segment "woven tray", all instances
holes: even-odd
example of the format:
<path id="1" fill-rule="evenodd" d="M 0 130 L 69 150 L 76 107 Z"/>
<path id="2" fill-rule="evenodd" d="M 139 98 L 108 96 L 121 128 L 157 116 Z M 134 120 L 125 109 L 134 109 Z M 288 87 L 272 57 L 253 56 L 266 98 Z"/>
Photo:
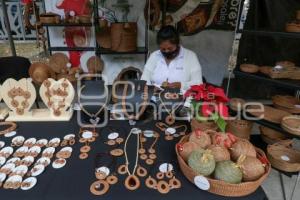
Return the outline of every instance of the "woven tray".
<path id="1" fill-rule="evenodd" d="M 278 132 L 274 130 L 263 126 L 259 126 L 260 131 L 262 140 L 268 144 L 273 144 L 280 141 L 287 139 L 287 137 L 282 133 Z"/>
<path id="2" fill-rule="evenodd" d="M 254 105 L 250 105 L 248 106 L 247 107 L 247 111 L 252 115 L 259 118 L 263 117 L 264 120 L 278 124 L 280 124 L 282 120 L 283 117 L 291 115 L 288 112 L 273 108 L 274 107 L 266 106 L 264 104 L 264 112 L 259 112 L 251 110 L 254 109 L 260 109 L 260 106 Z"/>
<path id="3" fill-rule="evenodd" d="M 295 114 L 299 114 L 300 112 L 300 100 L 292 96 L 277 95 L 272 97 L 273 104 L 276 108 Z"/>
<path id="4" fill-rule="evenodd" d="M 299 172 L 300 170 L 300 152 L 291 148 L 292 141 L 290 140 L 285 140 L 268 146 L 267 150 L 267 154 L 268 158 L 271 163 L 272 166 L 282 171 L 289 172 Z"/>
<path id="5" fill-rule="evenodd" d="M 300 136 L 300 116 L 292 115 L 291 116 L 287 116 L 282 119 L 281 125 L 284 130 L 294 135 Z"/>
<path id="6" fill-rule="evenodd" d="M 267 164 L 265 174 L 259 179 L 255 181 L 249 182 L 245 182 L 238 184 L 230 184 L 223 181 L 212 179 L 213 178 L 206 177 L 208 180 L 210 184 L 210 188 L 209 188 L 208 192 L 219 195 L 223 196 L 232 197 L 239 197 L 248 195 L 256 191 L 267 177 L 269 174 L 271 169 L 270 164 Z M 190 182 L 194 184 L 194 179 L 197 175 L 186 163 L 179 154 L 176 147 L 175 147 L 176 151 L 177 157 L 181 171 Z M 185 136 L 180 140 L 179 144 L 181 144 L 187 141 L 189 136 Z M 265 157 L 265 153 L 261 150 L 257 148 L 257 154 L 258 154 Z"/>
<path id="7" fill-rule="evenodd" d="M 241 64 L 240 66 L 240 70 L 247 73 L 257 73 L 259 70 L 259 66 L 252 64 Z"/>

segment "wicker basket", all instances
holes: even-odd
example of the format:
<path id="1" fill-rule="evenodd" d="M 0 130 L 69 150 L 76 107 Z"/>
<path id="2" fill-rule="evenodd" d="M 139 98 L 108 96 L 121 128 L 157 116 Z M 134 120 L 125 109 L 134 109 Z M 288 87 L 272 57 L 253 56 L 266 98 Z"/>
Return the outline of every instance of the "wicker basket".
<path id="1" fill-rule="evenodd" d="M 214 130 L 214 131 L 218 130 L 218 126 L 213 122 L 200 122 L 193 118 L 191 121 L 191 127 L 192 131 L 199 130 L 203 131 L 210 130 Z"/>
<path id="2" fill-rule="evenodd" d="M 240 70 L 247 73 L 257 73 L 259 70 L 259 66 L 252 64 L 241 64 L 240 66 Z"/>
<path id="3" fill-rule="evenodd" d="M 229 105 L 232 110 L 237 111 L 242 110 L 245 103 L 246 103 L 245 100 L 238 98 L 234 98 L 230 99 Z"/>
<path id="4" fill-rule="evenodd" d="M 270 76 L 271 70 L 272 72 L 273 67 L 269 66 L 261 66 L 259 69 L 260 72 L 266 75 Z"/>
<path id="5" fill-rule="evenodd" d="M 282 119 L 282 121 L 281 125 L 284 130 L 294 135 L 300 136 L 300 116 L 292 115 L 291 116 L 287 116 Z"/>
<path id="6" fill-rule="evenodd" d="M 109 28 L 107 20 L 99 19 L 99 22 L 100 30 L 96 32 L 96 39 L 99 46 L 106 49 L 110 49 L 111 47 L 111 36 L 110 31 L 111 33 L 110 26 Z"/>
<path id="7" fill-rule="evenodd" d="M 208 191 L 214 194 L 230 197 L 239 197 L 248 195 L 256 191 L 267 177 L 270 172 L 271 168 L 269 163 L 266 166 L 266 171 L 264 175 L 259 179 L 255 181 L 249 182 L 245 182 L 238 184 L 230 184 L 223 181 L 212 179 L 207 177 L 208 180 L 210 184 L 210 187 Z M 176 147 L 177 160 L 178 158 L 179 165 L 182 172 L 189 181 L 194 184 L 194 179 L 197 175 L 186 163 L 179 154 Z M 265 157 L 265 155 L 263 151 L 259 149 L 256 149 L 258 154 L 261 156 Z M 187 141 L 188 140 L 188 136 L 186 136 L 181 139 L 179 143 L 182 143 Z"/>
<path id="8" fill-rule="evenodd" d="M 272 97 L 273 105 L 277 108 L 288 112 L 294 114 L 299 114 L 300 112 L 300 100 L 292 96 L 289 96 L 277 95 Z"/>
<path id="9" fill-rule="evenodd" d="M 260 131 L 262 140 L 268 144 L 273 144 L 286 139 L 288 138 L 282 133 L 278 132 L 274 130 L 263 126 L 259 126 Z"/>
<path id="10" fill-rule="evenodd" d="M 231 133 L 240 138 L 246 139 L 248 140 L 250 139 L 251 131 L 252 133 L 253 124 L 252 122 L 245 120 L 231 120 L 227 121 L 227 127 L 226 131 Z"/>
<path id="11" fill-rule="evenodd" d="M 130 23 L 113 23 L 111 26 L 111 41 L 112 47 L 110 48 L 114 51 L 119 52 L 128 52 L 135 51 L 137 48 L 137 23 L 132 22 Z"/>
<path id="12" fill-rule="evenodd" d="M 247 112 L 248 112 L 252 115 L 259 118 L 263 117 L 264 120 L 278 124 L 280 124 L 283 118 L 283 117 L 291 115 L 288 112 L 273 108 L 273 107 L 268 106 L 264 106 L 264 110 L 263 112 L 255 111 L 256 110 L 261 109 L 261 107 L 257 105 L 251 105 L 247 106 Z"/>
<path id="13" fill-rule="evenodd" d="M 43 13 L 45 14 L 40 14 L 39 19 L 40 17 L 40 22 L 43 24 L 47 23 L 52 24 L 52 23 L 54 24 L 58 24 L 60 21 L 60 16 L 58 14 L 50 13 Z"/>
<path id="14" fill-rule="evenodd" d="M 279 142 L 275 144 L 271 145 L 268 146 L 267 150 L 267 154 L 272 166 L 282 171 L 289 172 L 299 172 L 300 170 L 300 152 L 296 150 L 295 150 L 291 147 L 292 141 L 290 140 L 284 140 L 286 141 Z"/>

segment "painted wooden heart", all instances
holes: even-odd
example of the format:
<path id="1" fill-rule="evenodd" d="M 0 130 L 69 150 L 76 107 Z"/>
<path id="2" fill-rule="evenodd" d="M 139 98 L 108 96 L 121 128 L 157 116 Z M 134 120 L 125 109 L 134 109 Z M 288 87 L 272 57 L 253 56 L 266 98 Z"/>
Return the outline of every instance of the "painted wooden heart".
<path id="1" fill-rule="evenodd" d="M 49 78 L 50 79 L 45 80 L 41 86 L 39 91 L 41 98 L 47 107 L 52 111 L 55 116 L 59 116 L 64 112 L 70 107 L 75 95 L 75 91 L 72 85 L 68 79 L 61 79 L 57 81 L 53 79 Z"/>
<path id="2" fill-rule="evenodd" d="M 17 81 L 13 79 L 7 79 L 3 84 L 1 89 L 2 95 L 2 97 L 7 106 L 13 111 L 19 115 L 23 115 L 30 110 L 36 98 L 36 91 L 31 79 L 27 78 L 28 79 L 24 78 L 18 81 Z"/>

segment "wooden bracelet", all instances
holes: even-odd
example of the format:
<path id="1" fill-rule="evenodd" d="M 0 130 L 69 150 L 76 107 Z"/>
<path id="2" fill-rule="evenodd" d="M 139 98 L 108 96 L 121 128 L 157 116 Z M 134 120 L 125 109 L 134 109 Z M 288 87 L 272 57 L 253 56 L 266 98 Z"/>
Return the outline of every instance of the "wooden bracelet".
<path id="1" fill-rule="evenodd" d="M 170 187 L 168 183 L 165 181 L 162 180 L 158 182 L 157 187 L 158 192 L 160 192 L 162 194 L 166 194 L 170 191 Z"/>
<path id="2" fill-rule="evenodd" d="M 109 185 L 106 181 L 102 180 L 97 180 L 99 181 L 95 181 L 90 187 L 90 190 L 92 194 L 99 196 L 104 194 L 107 193 L 108 189 L 109 191 Z M 100 186 L 102 185 L 103 187 Z"/>
<path id="3" fill-rule="evenodd" d="M 6 129 L 2 131 L 0 131 L 0 135 L 4 135 L 10 132 L 15 130 L 17 128 L 17 124 L 13 122 L 0 122 L 0 126 L 11 126 Z"/>

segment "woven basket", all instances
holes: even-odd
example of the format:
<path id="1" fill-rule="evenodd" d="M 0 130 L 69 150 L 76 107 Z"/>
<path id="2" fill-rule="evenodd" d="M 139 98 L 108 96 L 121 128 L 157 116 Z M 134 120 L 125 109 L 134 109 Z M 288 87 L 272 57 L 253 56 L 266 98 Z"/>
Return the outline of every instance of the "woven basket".
<path id="1" fill-rule="evenodd" d="M 246 103 L 245 100 L 238 98 L 231 98 L 229 104 L 230 108 L 235 111 L 237 111 L 242 110 L 245 103 Z"/>
<path id="2" fill-rule="evenodd" d="M 300 152 L 296 150 L 295 150 L 291 147 L 292 141 L 290 140 L 284 140 L 286 141 L 279 142 L 272 145 L 269 145 L 267 149 L 267 154 L 268 158 L 271 163 L 272 166 L 282 171 L 289 172 L 299 172 L 300 170 Z"/>
<path id="3" fill-rule="evenodd" d="M 247 112 L 248 112 L 252 115 L 259 118 L 263 117 L 264 120 L 278 124 L 280 124 L 282 120 L 283 117 L 291 115 L 288 112 L 273 108 L 273 107 L 268 106 L 264 106 L 264 112 L 260 112 L 252 110 L 252 109 L 256 109 L 256 110 L 261 108 L 260 106 L 256 105 L 249 105 L 247 108 Z"/>
<path id="4" fill-rule="evenodd" d="M 111 33 L 110 26 L 109 28 L 107 20 L 99 19 L 99 22 L 100 30 L 96 32 L 96 39 L 99 46 L 106 49 L 110 49 L 111 47 L 111 36 L 110 31 Z"/>
<path id="5" fill-rule="evenodd" d="M 250 139 L 251 131 L 252 133 L 253 124 L 252 122 L 245 120 L 231 120 L 227 121 L 227 127 L 226 131 L 233 134 L 238 137 L 241 138 L 249 140 Z"/>
<path id="6" fill-rule="evenodd" d="M 299 114 L 300 112 L 300 100 L 292 96 L 289 96 L 277 95 L 272 97 L 273 105 L 277 108 L 288 112 L 294 114 Z"/>
<path id="7" fill-rule="evenodd" d="M 135 51 L 137 48 L 137 23 L 132 22 L 130 23 L 113 23 L 111 26 L 111 41 L 112 47 L 110 48 L 114 51 L 119 52 L 128 52 Z"/>
<path id="8" fill-rule="evenodd" d="M 241 64 L 240 66 L 240 70 L 247 73 L 257 73 L 259 70 L 259 66 L 252 64 Z"/>
<path id="9" fill-rule="evenodd" d="M 40 17 L 40 21 L 43 25 L 43 23 L 47 23 L 51 24 L 52 23 L 56 24 L 60 22 L 60 16 L 56 14 L 52 13 L 43 13 L 45 14 L 40 14 L 39 19 Z"/>
<path id="10" fill-rule="evenodd" d="M 296 19 L 299 20 L 300 20 L 300 11 L 299 9 L 296 13 Z"/>
<path id="11" fill-rule="evenodd" d="M 278 132 L 274 130 L 263 126 L 259 126 L 260 131 L 262 140 L 268 144 L 273 144 L 286 139 L 288 138 L 282 133 Z"/>
<path id="12" fill-rule="evenodd" d="M 218 130 L 218 126 L 213 122 L 200 122 L 195 119 L 192 119 L 191 122 L 191 127 L 192 131 L 199 130 L 203 131 L 210 130 L 214 130 L 214 131 Z"/>
<path id="13" fill-rule="evenodd" d="M 271 169 L 270 164 L 267 164 L 266 169 L 266 173 L 259 179 L 255 181 L 249 182 L 245 182 L 238 184 L 230 184 L 223 181 L 212 179 L 207 177 L 208 180 L 210 184 L 210 187 L 208 191 L 214 194 L 230 197 L 240 197 L 248 195 L 256 191 L 267 177 L 270 172 Z M 181 157 L 178 152 L 176 147 L 176 151 L 177 157 L 181 171 L 190 182 L 194 184 L 194 179 L 197 175 L 186 163 Z M 179 144 L 183 143 L 189 140 L 187 135 L 180 140 Z M 265 157 L 265 155 L 263 151 L 257 148 L 257 153 L 261 156 Z"/>
<path id="14" fill-rule="evenodd" d="M 294 135 L 300 136 L 300 116 L 292 115 L 291 116 L 287 116 L 282 119 L 281 125 L 284 130 Z"/>
<path id="15" fill-rule="evenodd" d="M 289 32 L 295 32 L 296 33 L 300 32 L 300 24 L 298 23 L 287 23 L 286 26 L 286 31 Z"/>
<path id="16" fill-rule="evenodd" d="M 264 74 L 270 76 L 270 74 L 272 70 L 273 67 L 269 66 L 261 66 L 260 68 L 259 66 L 259 71 Z"/>

